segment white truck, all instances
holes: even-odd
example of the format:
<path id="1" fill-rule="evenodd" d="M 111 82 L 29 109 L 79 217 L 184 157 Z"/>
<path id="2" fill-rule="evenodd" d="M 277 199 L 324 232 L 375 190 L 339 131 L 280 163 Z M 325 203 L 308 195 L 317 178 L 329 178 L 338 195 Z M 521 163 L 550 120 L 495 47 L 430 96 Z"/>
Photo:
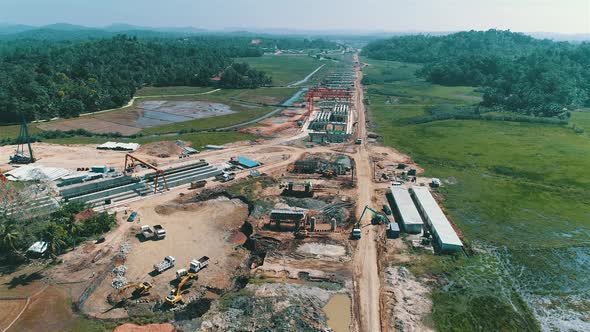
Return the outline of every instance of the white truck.
<path id="1" fill-rule="evenodd" d="M 166 234 L 166 232 L 164 228 L 160 225 L 155 225 L 154 228 L 155 235 L 157 239 L 161 239 L 165 238 Z"/>
<path id="2" fill-rule="evenodd" d="M 188 274 L 188 272 L 187 270 L 183 268 L 184 269 L 180 269 L 176 271 L 176 276 L 177 280 L 181 280 L 184 276 Z"/>
<path id="3" fill-rule="evenodd" d="M 156 264 L 154 264 L 154 270 L 160 273 L 170 268 L 175 266 L 175 258 L 171 256 L 166 256 L 163 261 L 160 262 Z"/>
<path id="4" fill-rule="evenodd" d="M 209 263 L 209 257 L 205 256 L 204 256 L 199 259 L 194 259 L 190 262 L 190 266 L 189 271 L 192 273 L 196 273 L 207 266 Z"/>
<path id="5" fill-rule="evenodd" d="M 141 232 L 143 236 L 146 240 L 151 239 L 161 239 L 165 238 L 166 234 L 166 232 L 164 228 L 160 225 L 155 225 L 153 228 L 149 225 L 144 225 L 142 226 L 141 227 Z"/>
<path id="6" fill-rule="evenodd" d="M 141 226 L 141 232 L 145 240 L 150 239 L 154 236 L 154 232 L 152 228 L 148 225 L 145 225 Z"/>

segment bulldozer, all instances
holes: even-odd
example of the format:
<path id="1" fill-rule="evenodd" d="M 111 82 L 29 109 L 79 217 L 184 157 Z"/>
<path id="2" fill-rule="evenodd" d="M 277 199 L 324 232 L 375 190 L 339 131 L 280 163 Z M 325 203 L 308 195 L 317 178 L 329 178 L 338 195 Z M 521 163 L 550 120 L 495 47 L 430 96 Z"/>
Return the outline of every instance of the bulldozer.
<path id="1" fill-rule="evenodd" d="M 172 293 L 165 298 L 165 302 L 170 305 L 175 305 L 180 302 L 184 301 L 183 300 L 181 293 L 182 291 L 182 287 L 191 279 L 197 279 L 199 274 L 195 273 L 189 273 L 184 276 L 178 284 L 175 292 Z"/>

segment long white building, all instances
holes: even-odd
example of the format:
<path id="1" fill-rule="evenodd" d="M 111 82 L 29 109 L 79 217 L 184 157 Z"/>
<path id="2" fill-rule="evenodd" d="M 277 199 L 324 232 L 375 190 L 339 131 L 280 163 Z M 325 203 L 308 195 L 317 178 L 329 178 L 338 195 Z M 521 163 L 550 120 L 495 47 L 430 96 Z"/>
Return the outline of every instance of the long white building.
<path id="1" fill-rule="evenodd" d="M 414 234 L 421 234 L 423 226 L 423 221 L 413 201 L 407 188 L 399 186 L 391 186 L 390 191 L 391 195 L 387 197 L 392 211 L 396 219 L 404 232 Z"/>
<path id="2" fill-rule="evenodd" d="M 434 245 L 439 252 L 454 252 L 462 250 L 463 245 L 457 234 L 427 187 L 412 187 L 410 190 L 415 203 L 424 220 L 427 224 L 433 233 Z"/>

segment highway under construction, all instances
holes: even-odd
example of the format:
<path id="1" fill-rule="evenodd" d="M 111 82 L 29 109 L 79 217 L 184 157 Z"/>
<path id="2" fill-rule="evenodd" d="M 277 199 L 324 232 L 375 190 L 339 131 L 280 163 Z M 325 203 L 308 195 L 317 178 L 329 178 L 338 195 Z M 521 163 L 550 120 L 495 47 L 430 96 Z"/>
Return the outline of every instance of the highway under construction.
<path id="1" fill-rule="evenodd" d="M 420 169 L 406 156 L 368 140 L 361 67 L 358 55 L 350 55 L 350 63 L 327 76 L 322 85 L 309 89 L 303 97 L 306 105 L 297 111 L 304 115 L 301 125 L 288 128 L 265 140 L 187 149 L 184 141 L 165 145 L 177 155 L 111 143 L 107 150 L 89 146 L 66 147 L 35 143 L 31 147 L 42 159 L 5 173 L 8 181 L 45 179 L 50 189 L 31 201 L 27 208 L 30 213 L 40 215 L 49 213 L 65 202 L 81 202 L 96 210 L 116 214 L 117 226 L 98 241 L 89 241 L 59 257 L 64 262 L 44 272 L 48 286 L 68 287 L 69 298 L 83 315 L 97 319 L 124 319 L 172 313 L 180 330 L 231 330 L 250 326 L 252 330 L 270 325 L 282 330 L 332 328 L 336 331 L 387 331 L 396 328 L 389 318 L 393 307 L 387 299 L 387 281 L 380 252 L 384 246 L 402 247 L 402 239 L 385 237 L 388 224 L 401 223 L 390 198 L 392 179 L 383 175 L 387 165 L 401 166 L 387 173 L 395 177 L 395 186 L 428 188 L 431 179 L 422 177 Z M 410 232 L 408 239 L 421 240 L 422 230 Z M 293 320 L 276 322 L 276 316 L 289 313 Z M 407 326 L 421 330 L 420 316 Z M 435 250 L 431 244 L 424 242 L 423 249 Z M 274 314 L 263 308 L 277 308 Z M 4 206 L 9 212 L 16 208 Z"/>

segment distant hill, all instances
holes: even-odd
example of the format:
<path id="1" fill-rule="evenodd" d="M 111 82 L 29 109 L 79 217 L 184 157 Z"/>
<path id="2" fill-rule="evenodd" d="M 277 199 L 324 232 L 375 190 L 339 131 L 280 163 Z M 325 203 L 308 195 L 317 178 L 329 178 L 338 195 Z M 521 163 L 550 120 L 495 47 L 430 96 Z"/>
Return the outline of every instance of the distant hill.
<path id="1" fill-rule="evenodd" d="M 36 29 L 36 27 L 27 25 L 18 24 L 0 23 L 0 35 L 7 34 L 11 34 L 18 33 L 29 30 Z"/>

